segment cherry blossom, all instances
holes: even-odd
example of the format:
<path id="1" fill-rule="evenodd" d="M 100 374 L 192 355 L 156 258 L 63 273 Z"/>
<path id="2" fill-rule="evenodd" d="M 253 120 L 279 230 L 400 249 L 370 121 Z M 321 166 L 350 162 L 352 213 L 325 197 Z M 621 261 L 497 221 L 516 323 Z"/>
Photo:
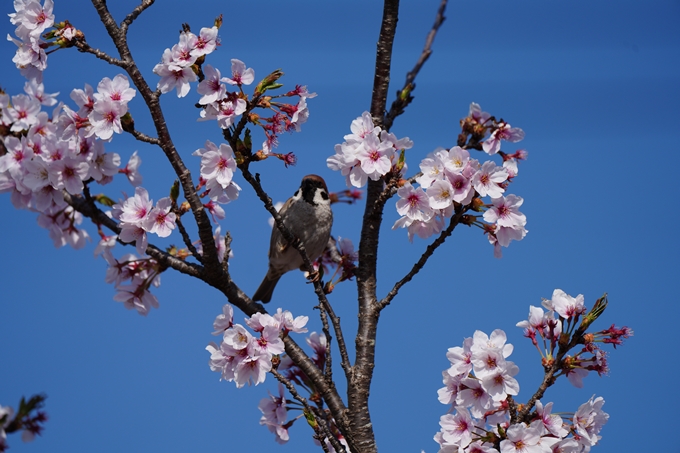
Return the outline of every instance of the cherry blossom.
<path id="1" fill-rule="evenodd" d="M 499 167 L 491 161 L 486 161 L 482 166 L 480 170 L 476 172 L 472 178 L 471 182 L 476 191 L 482 196 L 488 196 L 492 198 L 499 198 L 504 191 L 504 188 L 499 185 L 508 179 L 508 172 L 502 167 Z"/>
<path id="2" fill-rule="evenodd" d="M 172 206 L 172 201 L 168 196 L 159 200 L 154 208 L 149 213 L 143 222 L 143 228 L 148 232 L 156 234 L 160 237 L 166 237 L 171 234 L 175 227 L 176 214 L 171 212 Z"/>
<path id="3" fill-rule="evenodd" d="M 251 68 L 246 68 L 245 64 L 241 60 L 235 59 L 231 59 L 232 66 L 231 68 L 232 74 L 232 78 L 226 77 L 222 78 L 222 81 L 232 85 L 250 85 L 254 80 L 254 70 Z"/>
<path id="4" fill-rule="evenodd" d="M 491 155 L 498 153 L 500 150 L 500 141 L 504 140 L 512 142 L 517 142 L 523 140 L 525 133 L 519 128 L 512 128 L 508 123 L 501 123 L 492 133 L 490 137 L 483 143 L 483 148 L 485 152 Z"/>
<path id="5" fill-rule="evenodd" d="M 492 198 L 492 205 L 483 215 L 484 220 L 490 223 L 495 223 L 500 226 L 504 227 L 515 228 L 524 227 L 526 224 L 526 216 L 517 210 L 522 205 L 524 200 L 520 197 L 513 195 L 509 195 L 506 197 L 502 196 L 498 198 Z"/>
<path id="6" fill-rule="evenodd" d="M 204 105 L 210 104 L 219 100 L 226 96 L 226 89 L 225 85 L 221 83 L 221 74 L 219 70 L 206 63 L 203 68 L 205 79 L 198 84 L 197 91 L 198 93 L 204 95 L 198 100 L 199 104 Z"/>

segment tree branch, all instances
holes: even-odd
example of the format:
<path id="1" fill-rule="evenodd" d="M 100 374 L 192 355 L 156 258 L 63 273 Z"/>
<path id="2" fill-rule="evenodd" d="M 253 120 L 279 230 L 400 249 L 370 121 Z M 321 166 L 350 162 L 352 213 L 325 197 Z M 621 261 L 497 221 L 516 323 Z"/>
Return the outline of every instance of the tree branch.
<path id="1" fill-rule="evenodd" d="M 153 4 L 155 0 L 142 0 L 142 3 L 138 6 L 130 13 L 126 17 L 122 22 L 120 28 L 124 36 L 127 36 L 127 31 L 129 27 L 132 23 L 142 12 Z"/>
<path id="2" fill-rule="evenodd" d="M 381 180 L 368 182 L 367 199 L 362 225 L 357 273 L 358 301 L 359 308 L 358 313 L 359 324 L 356 339 L 356 358 L 348 390 L 348 402 L 352 434 L 360 452 L 376 452 L 377 448 L 368 406 L 368 400 L 375 362 L 375 347 L 379 312 L 376 305 L 376 275 L 379 232 L 382 220 L 382 209 L 377 202 L 385 183 Z M 375 72 L 370 111 L 376 126 L 383 126 L 387 94 L 390 78 L 392 49 L 398 20 L 399 0 L 385 0 L 381 28 L 377 46 Z"/>
<path id="3" fill-rule="evenodd" d="M 415 88 L 415 79 L 421 69 L 432 53 L 431 47 L 438 31 L 445 19 L 444 14 L 448 0 L 442 0 L 439 8 L 432 28 L 428 34 L 426 40 L 423 50 L 413 69 L 407 75 L 403 88 L 397 92 L 397 97 L 385 117 L 384 128 L 389 131 L 395 118 L 404 112 L 405 108 L 412 102 L 413 98 L 411 94 Z"/>

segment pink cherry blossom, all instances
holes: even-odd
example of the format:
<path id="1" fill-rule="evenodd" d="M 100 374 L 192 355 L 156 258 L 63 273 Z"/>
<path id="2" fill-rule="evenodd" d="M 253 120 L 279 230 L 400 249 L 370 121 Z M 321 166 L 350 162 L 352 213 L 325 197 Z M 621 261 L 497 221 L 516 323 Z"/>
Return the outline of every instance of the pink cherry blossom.
<path id="1" fill-rule="evenodd" d="M 552 306 L 557 313 L 563 318 L 568 319 L 581 314 L 585 312 L 584 300 L 584 296 L 581 294 L 575 297 L 570 296 L 560 289 L 555 289 L 552 296 Z"/>
<path id="2" fill-rule="evenodd" d="M 27 130 L 38 121 L 37 116 L 41 109 L 39 101 L 26 95 L 21 94 L 12 96 L 12 104 L 7 109 L 9 120 L 13 123 L 10 130 L 15 132 L 19 132 L 23 130 Z"/>
<path id="3" fill-rule="evenodd" d="M 119 172 L 125 174 L 127 178 L 134 187 L 137 187 L 141 185 L 143 181 L 142 175 L 139 173 L 138 169 L 141 164 L 141 159 L 138 155 L 138 151 L 134 151 L 125 167 Z"/>
<path id="4" fill-rule="evenodd" d="M 215 26 L 209 28 L 205 27 L 201 28 L 198 37 L 193 42 L 193 46 L 191 53 L 193 56 L 198 57 L 212 53 L 216 49 L 218 38 L 218 28 Z"/>
<path id="5" fill-rule="evenodd" d="M 126 199 L 121 208 L 121 212 L 119 219 L 123 222 L 140 226 L 146 219 L 153 207 L 153 203 L 149 198 L 147 190 L 142 187 L 137 187 L 135 190 L 135 195 Z"/>
<path id="6" fill-rule="evenodd" d="M 204 105 L 210 104 L 224 98 L 226 94 L 226 86 L 220 82 L 221 74 L 219 70 L 206 63 L 203 67 L 203 71 L 205 76 L 204 80 L 200 82 L 197 88 L 197 92 L 203 96 L 198 100 L 199 104 Z"/>
<path id="7" fill-rule="evenodd" d="M 123 132 L 121 122 L 121 118 L 127 111 L 127 106 L 109 99 L 103 99 L 94 103 L 93 111 L 89 114 L 89 118 L 92 128 L 87 136 L 95 135 L 103 140 L 107 140 L 111 139 L 114 132 L 119 134 Z"/>
<path id="8" fill-rule="evenodd" d="M 162 62 L 158 64 L 154 67 L 153 72 L 161 77 L 158 83 L 157 88 L 163 93 L 167 93 L 176 88 L 178 98 L 186 96 L 190 90 L 189 82 L 194 82 L 197 78 L 197 76 L 190 67 L 179 67 L 174 63 L 172 50 L 166 49 L 163 55 Z"/>
<path id="9" fill-rule="evenodd" d="M 400 215 L 405 216 L 412 220 L 428 221 L 433 217 L 434 212 L 430 205 L 427 195 L 421 187 L 415 188 L 408 182 L 398 189 L 397 195 L 401 198 L 396 204 L 397 211 Z"/>
<path id="10" fill-rule="evenodd" d="M 31 79 L 26 82 L 24 86 L 24 91 L 32 98 L 37 100 L 43 105 L 48 106 L 52 106 L 57 103 L 56 96 L 59 95 L 59 92 L 49 94 L 44 92 L 44 86 L 42 83 L 38 83 L 35 79 Z"/>
<path id="11" fill-rule="evenodd" d="M 442 429 L 442 435 L 445 445 L 456 446 L 460 448 L 464 448 L 468 446 L 472 439 L 474 424 L 467 409 L 463 407 L 456 407 L 455 414 L 449 414 L 445 415 L 440 418 L 440 425 Z"/>
<path id="12" fill-rule="evenodd" d="M 233 307 L 229 304 L 225 304 L 223 307 L 223 313 L 217 316 L 214 322 L 213 321 L 214 332 L 211 333 L 214 335 L 223 335 L 226 330 L 233 326 Z"/>
<path id="13" fill-rule="evenodd" d="M 428 189 L 433 182 L 441 180 L 445 177 L 444 168 L 445 170 L 445 161 L 447 158 L 447 153 L 443 148 L 439 148 L 431 153 L 424 159 L 420 162 L 420 168 L 422 175 L 415 180 L 418 182 L 423 189 Z"/>
<path id="14" fill-rule="evenodd" d="M 242 85 L 250 85 L 254 80 L 254 70 L 251 68 L 246 68 L 245 64 L 241 60 L 235 59 L 231 59 L 232 67 L 231 69 L 232 73 L 232 78 L 225 77 L 221 80 L 229 84 L 241 86 Z"/>
<path id="15" fill-rule="evenodd" d="M 501 449 L 501 453 L 545 453 L 545 450 L 540 446 L 538 444 L 540 440 L 540 436 L 536 428 L 531 428 L 522 423 L 511 425 L 506 431 L 507 439 L 502 440 L 500 445 Z"/>
<path id="16" fill-rule="evenodd" d="M 160 237 L 166 237 L 170 235 L 175 227 L 176 214 L 171 212 L 172 206 L 172 201 L 168 196 L 159 200 L 158 201 L 156 207 L 151 210 L 142 224 L 143 228 L 148 232 L 157 234 Z"/>
<path id="17" fill-rule="evenodd" d="M 499 198 L 504 191 L 504 189 L 499 185 L 508 179 L 508 172 L 503 168 L 497 166 L 493 161 L 487 161 L 482 166 L 473 176 L 471 182 L 476 191 L 482 196 L 488 196 L 492 198 Z"/>
<path id="18" fill-rule="evenodd" d="M 484 213 L 483 217 L 486 222 L 495 223 L 502 227 L 517 228 L 523 227 L 527 224 L 525 215 L 518 211 L 523 202 L 523 198 L 511 194 L 506 197 L 502 196 L 498 198 L 492 198 L 492 206 Z"/>
<path id="19" fill-rule="evenodd" d="M 382 176 L 389 172 L 392 166 L 391 159 L 394 153 L 394 148 L 390 142 L 382 142 L 374 135 L 367 136 L 357 154 L 357 156 L 361 164 L 361 168 L 371 180 L 377 180 Z"/>
<path id="20" fill-rule="evenodd" d="M 495 129 L 487 140 L 483 142 L 483 149 L 487 154 L 492 155 L 498 153 L 500 150 L 500 144 L 501 140 L 504 140 L 512 142 L 517 142 L 523 140 L 525 133 L 519 128 L 512 128 L 508 123 L 500 123 L 497 129 Z"/>

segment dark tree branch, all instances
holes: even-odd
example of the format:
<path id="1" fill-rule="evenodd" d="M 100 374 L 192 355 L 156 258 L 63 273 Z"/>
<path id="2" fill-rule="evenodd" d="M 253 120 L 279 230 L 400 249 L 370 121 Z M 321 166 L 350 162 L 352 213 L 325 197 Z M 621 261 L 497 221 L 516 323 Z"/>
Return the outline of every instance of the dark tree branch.
<path id="1" fill-rule="evenodd" d="M 132 23 L 142 12 L 153 4 L 155 0 L 142 0 L 142 3 L 138 6 L 130 13 L 126 17 L 122 22 L 120 28 L 124 36 L 128 35 L 126 34 L 129 27 Z"/>
<path id="2" fill-rule="evenodd" d="M 385 117 L 384 128 L 389 131 L 395 118 L 404 112 L 405 108 L 412 102 L 413 98 L 411 94 L 415 88 L 415 79 L 418 74 L 425 63 L 429 58 L 432 52 L 431 48 L 438 31 L 445 19 L 444 14 L 448 0 L 442 0 L 439 8 L 432 28 L 428 34 L 426 40 L 423 50 L 413 69 L 407 74 L 405 83 L 402 89 L 397 92 L 397 97 Z"/>
<path id="3" fill-rule="evenodd" d="M 376 304 L 376 279 L 379 232 L 382 220 L 382 208 L 377 202 L 383 189 L 383 179 L 376 181 L 369 181 L 359 249 L 359 261 L 356 275 L 358 291 L 358 314 L 359 324 L 356 339 L 356 358 L 348 390 L 348 402 L 352 435 L 360 452 L 376 452 L 377 448 L 368 405 L 368 401 L 375 363 L 375 349 L 379 311 Z M 370 111 L 376 125 L 382 127 L 390 78 L 392 49 L 398 20 L 399 0 L 385 0 L 381 28 L 377 46 L 375 72 Z"/>
<path id="4" fill-rule="evenodd" d="M 323 305 L 318 305 L 320 306 L 314 307 L 319 309 L 320 318 L 322 323 L 322 330 L 325 336 L 326 340 L 326 359 L 324 365 L 324 370 L 325 378 L 328 383 L 333 383 L 332 372 L 332 356 L 331 351 L 332 337 L 330 332 L 330 328 L 328 322 L 328 317 Z"/>

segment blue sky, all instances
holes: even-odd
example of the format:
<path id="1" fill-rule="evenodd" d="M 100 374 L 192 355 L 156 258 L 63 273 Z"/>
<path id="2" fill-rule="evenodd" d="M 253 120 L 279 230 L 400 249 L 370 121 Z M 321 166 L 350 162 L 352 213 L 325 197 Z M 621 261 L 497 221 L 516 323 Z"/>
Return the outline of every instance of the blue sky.
<path id="1" fill-rule="evenodd" d="M 477 330 L 505 329 L 516 350 L 511 357 L 519 367 L 520 401 L 528 398 L 540 380 L 540 358 L 515 325 L 556 288 L 585 296 L 588 307 L 606 291 L 611 305 L 595 326 L 629 325 L 636 335 L 610 356 L 610 377 L 588 376 L 582 390 L 560 381 L 542 401 L 555 401 L 555 411 L 571 412 L 594 394 L 604 397 L 610 418 L 594 451 L 670 451 L 653 423 L 675 415 L 677 366 L 673 325 L 657 321 L 678 319 L 680 302 L 673 285 L 680 273 L 680 248 L 673 232 L 680 219 L 674 193 L 680 94 L 680 4 L 676 1 L 570 2 L 451 2 L 431 58 L 416 81 L 415 101 L 391 130 L 416 142 L 407 157 L 412 174 L 428 151 L 455 144 L 460 119 L 473 101 L 527 133 L 520 146 L 530 151 L 510 191 L 523 197 L 529 235 L 497 258 L 479 230 L 460 227 L 384 313 L 378 334 L 378 355 L 370 403 L 379 447 L 384 451 L 436 452 L 432 437 L 446 408 L 436 400 L 447 351 Z M 30 445 L 10 436 L 11 452 L 131 451 L 318 451 L 303 420 L 291 429 L 291 442 L 279 447 L 259 421 L 258 401 L 277 387 L 271 376 L 264 385 L 239 390 L 207 367 L 211 326 L 224 301 L 217 292 L 177 273 L 167 272 L 155 293 L 162 306 L 144 318 L 113 301 L 114 288 L 104 283 L 105 262 L 92 257 L 94 242 L 82 250 L 56 249 L 32 212 L 14 210 L 6 194 L 0 196 L 4 258 L 0 263 L 3 294 L 0 304 L 0 405 L 16 405 L 21 395 L 46 392 L 49 422 L 43 435 Z M 306 85 L 319 96 L 309 101 L 310 117 L 300 133 L 281 137 L 280 152 L 296 152 L 299 165 L 286 169 L 273 159 L 257 165 L 264 185 L 274 200 L 286 200 L 296 189 L 303 174 L 319 173 L 333 191 L 344 189 L 344 180 L 326 167 L 325 160 L 349 130 L 350 121 L 369 108 L 375 47 L 381 16 L 380 2 L 259 2 L 257 7 L 222 1 L 180 2 L 157 2 L 129 30 L 133 55 L 153 86 L 158 78 L 151 71 L 186 21 L 197 31 L 223 12 L 222 45 L 207 61 L 228 73 L 230 58 L 239 58 L 255 69 L 256 79 L 282 67 L 286 86 Z M 269 236 L 268 215 L 244 181 L 236 179 L 244 189 L 239 200 L 226 206 L 227 218 L 220 224 L 234 236 L 233 278 L 250 295 L 266 271 Z M 391 97 L 417 59 L 439 3 L 403 0 L 394 49 Z M 195 176 L 200 162 L 190 154 L 207 140 L 220 141 L 220 131 L 213 122 L 197 123 L 195 84 L 186 99 L 169 94 L 161 99 L 176 146 Z M 69 91 L 121 72 L 73 49 L 51 54 L 45 76 L 46 89 L 68 102 Z M 378 291 L 383 296 L 421 254 L 429 242 L 417 238 L 410 244 L 404 231 L 389 229 L 398 216 L 391 201 L 385 211 L 379 258 Z M 137 149 L 143 158 L 141 171 L 154 201 L 166 195 L 174 177 L 161 152 L 119 135 L 106 147 L 126 159 Z M 311 316 L 310 329 L 320 330 L 313 293 L 298 272 L 284 276 L 270 305 Z M 55 14 L 83 31 L 91 46 L 113 50 L 90 2 L 55 0 Z M 351 283 L 340 285 L 330 297 L 348 337 L 354 338 L 357 293 Z M 358 240 L 363 204 L 335 206 L 334 235 Z M 15 45 L 0 40 L 1 86 L 10 94 L 20 93 L 24 83 L 11 61 Z M 152 133 L 139 95 L 129 104 L 138 129 Z M 125 0 L 110 6 L 119 22 L 137 2 Z M 122 182 L 102 189 L 114 199 L 133 189 Z M 2 17 L 13 11 L 10 2 L 2 2 Z M 13 25 L 4 19 L 0 31 L 10 34 Z M 156 244 L 181 243 L 178 235 Z"/>

